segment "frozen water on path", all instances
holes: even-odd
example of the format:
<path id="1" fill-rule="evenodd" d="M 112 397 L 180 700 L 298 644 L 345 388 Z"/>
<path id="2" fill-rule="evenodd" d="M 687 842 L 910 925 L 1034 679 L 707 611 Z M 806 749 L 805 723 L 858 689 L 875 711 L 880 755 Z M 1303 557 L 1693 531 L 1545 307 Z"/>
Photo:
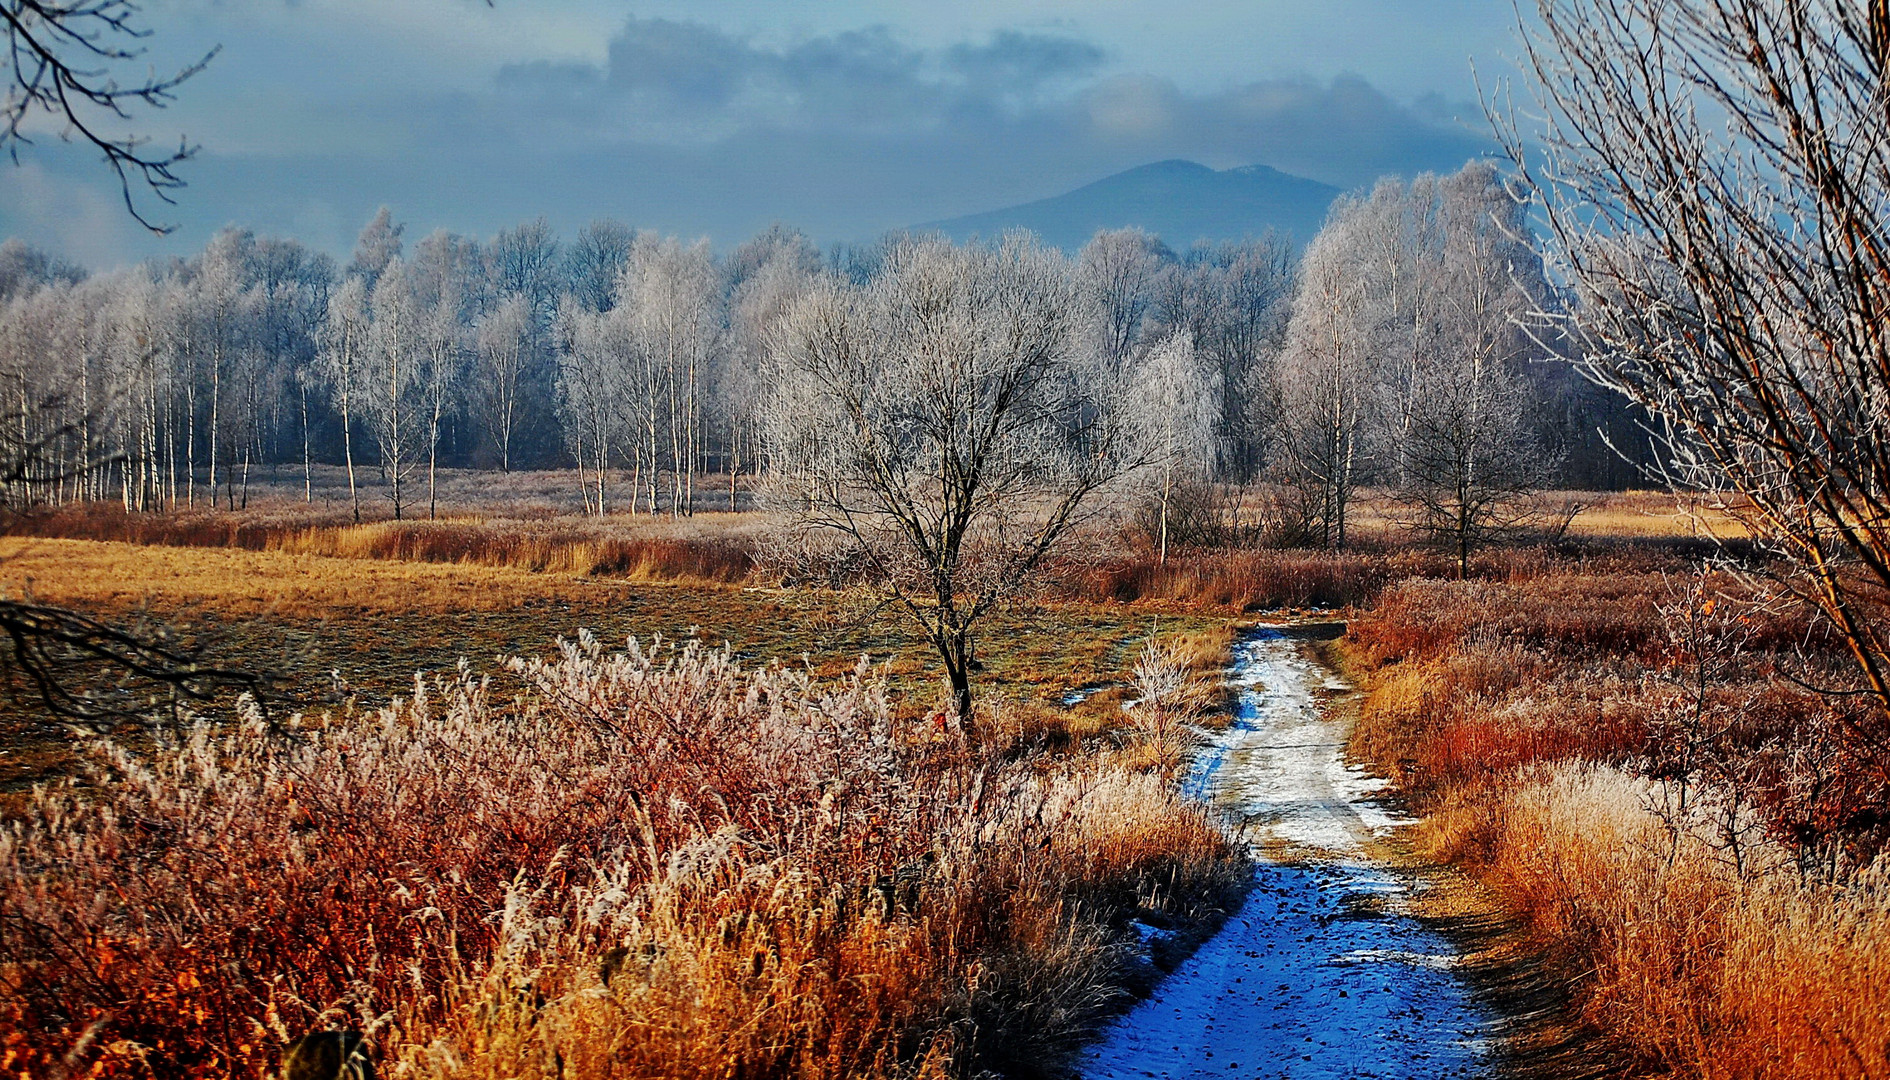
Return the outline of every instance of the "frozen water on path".
<path id="1" fill-rule="evenodd" d="M 1238 646 L 1232 678 L 1241 691 L 1237 720 L 1198 755 L 1184 788 L 1244 823 L 1259 863 L 1253 893 L 1220 932 L 1113 1026 L 1082 1058 L 1081 1073 L 1090 1080 L 1330 1078 L 1408 1079 L 1483 1076 L 1486 1063 L 1483 1040 L 1492 1026 L 1453 971 L 1456 957 L 1448 943 L 1399 910 L 1410 885 L 1369 858 L 1364 842 L 1400 820 L 1369 800 L 1384 785 L 1344 765 L 1345 726 L 1321 710 L 1319 694 L 1347 689 L 1278 630 L 1262 628 Z M 1268 858 L 1267 851 L 1290 850 L 1292 863 Z"/>

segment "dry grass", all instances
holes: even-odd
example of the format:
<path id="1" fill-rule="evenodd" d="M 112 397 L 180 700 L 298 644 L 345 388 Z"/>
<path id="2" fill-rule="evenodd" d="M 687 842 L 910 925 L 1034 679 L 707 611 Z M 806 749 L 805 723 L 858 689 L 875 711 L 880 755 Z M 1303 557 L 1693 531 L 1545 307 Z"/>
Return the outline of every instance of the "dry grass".
<path id="1" fill-rule="evenodd" d="M 1883 967 L 1890 927 L 1882 812 L 1890 785 L 1875 719 L 1782 681 L 1780 667 L 1827 677 L 1838 668 L 1833 644 L 1797 614 L 1757 602 L 1741 581 L 1652 560 L 1646 553 L 1584 566 L 1562 566 L 1508 581 L 1408 581 L 1389 588 L 1376 610 L 1352 623 L 1347 649 L 1372 675 L 1353 749 L 1399 779 L 1408 798 L 1429 814 L 1421 836 L 1434 855 L 1472 868 L 1527 925 L 1575 991 L 1586 1021 L 1659 1073 L 1719 1078 L 1883 1076 L 1890 1012 Z"/>
<path id="2" fill-rule="evenodd" d="M 1537 496 L 1546 508 L 1581 507 L 1569 522 L 1568 536 L 1598 540 L 1684 538 L 1707 539 L 1738 539 L 1747 534 L 1738 520 L 1702 503 L 1662 491 L 1609 492 L 1611 493 L 1553 492 Z"/>
<path id="3" fill-rule="evenodd" d="M 703 514 L 683 520 L 630 516 L 595 518 L 472 514 L 436 520 L 351 522 L 345 513 L 317 513 L 293 503 L 235 513 L 205 509 L 166 514 L 132 514 L 113 504 L 77 504 L 10 521 L 6 531 L 12 536 L 110 541 L 146 546 L 221 548 L 343 558 L 472 565 L 645 580 L 733 583 L 746 579 L 754 567 L 752 553 L 756 540 L 778 523 L 763 514 Z"/>
<path id="4" fill-rule="evenodd" d="M 0 540 L 0 588 L 80 608 L 122 623 L 144 612 L 199 635 L 220 659 L 277 673 L 277 705 L 318 709 L 349 695 L 375 706 L 409 690 L 415 671 L 451 671 L 462 656 L 484 665 L 500 654 L 536 654 L 552 648 L 557 637 L 587 626 L 607 640 L 695 635 L 709 645 L 729 644 L 745 660 L 803 663 L 821 677 L 842 677 L 865 655 L 891 681 L 901 709 L 915 714 L 931 709 L 939 671 L 931 650 L 891 613 L 865 620 L 845 597 L 816 592 L 674 582 L 650 583 L 503 567 L 339 558 L 226 548 L 148 547 L 119 543 L 15 538 Z M 1149 635 L 1199 635 L 1198 663 L 1221 664 L 1231 633 L 1225 620 L 1186 614 L 1150 616 L 1116 606 L 1057 603 L 1008 610 L 994 615 L 983 638 L 981 692 L 1011 703 L 994 738 L 1022 747 L 1065 751 L 1121 725 L 1120 697 L 1105 695 L 1064 709 L 1062 695 L 1079 686 L 1120 682 Z M 69 734 L 30 712 L 0 707 L 0 817 L 31 783 L 71 773 L 76 766 Z"/>
<path id="5" fill-rule="evenodd" d="M 1568 764 L 1524 771 L 1492 797 L 1450 805 L 1428 821 L 1425 836 L 1436 855 L 1468 862 L 1500 890 L 1543 938 L 1557 942 L 1567 959 L 1588 967 L 1583 1006 L 1590 1023 L 1633 1046 L 1653 1067 L 1683 1075 L 1741 1080 L 1769 1077 L 1879 1077 L 1890 1073 L 1890 1012 L 1883 1007 L 1890 980 L 1890 861 L 1881 860 L 1835 884 L 1802 875 L 1791 851 L 1760 839 L 1733 857 L 1707 814 L 1681 829 L 1648 809 L 1662 799 L 1656 783 L 1611 768 Z"/>
<path id="6" fill-rule="evenodd" d="M 1239 856 L 1199 811 L 1180 803 L 1165 778 L 1083 758 L 1013 760 L 984 756 L 944 726 L 899 719 L 882 684 L 865 675 L 826 685 L 781 668 L 746 670 L 721 651 L 610 655 L 586 640 L 548 661 L 515 663 L 497 686 L 462 671 L 380 712 L 338 712 L 274 735 L 254 718 L 227 733 L 199 724 L 148 758 L 101 743 L 90 788 L 44 787 L 0 839 L 0 1002 L 7 1072 L 34 1075 L 260 1076 L 293 1034 L 334 1023 L 364 1030 L 390 1074 L 413 1076 L 877 1076 L 1042 1070 L 1112 1007 L 1141 968 L 1130 918 L 1187 925 L 1215 917 L 1245 875 Z"/>

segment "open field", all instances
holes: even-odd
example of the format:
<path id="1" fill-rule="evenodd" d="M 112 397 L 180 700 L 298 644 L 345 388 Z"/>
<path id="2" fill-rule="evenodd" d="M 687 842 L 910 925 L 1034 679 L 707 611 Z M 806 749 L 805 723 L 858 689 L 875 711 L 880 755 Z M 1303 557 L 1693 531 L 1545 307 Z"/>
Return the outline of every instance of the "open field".
<path id="1" fill-rule="evenodd" d="M 508 567 L 109 542 L 15 538 L 0 541 L 0 588 L 105 616 L 128 618 L 144 615 L 180 624 L 210 641 L 212 654 L 277 673 L 284 708 L 322 708 L 353 694 L 370 707 L 411 692 L 415 673 L 452 671 L 461 658 L 487 668 L 501 655 L 536 655 L 552 651 L 556 639 L 587 629 L 605 641 L 695 638 L 713 647 L 728 646 L 743 662 L 804 664 L 819 677 L 843 676 L 864 656 L 890 680 L 905 712 L 933 707 L 934 657 L 892 612 L 868 616 L 859 605 L 835 594 L 704 582 L 642 582 Z M 1112 606 L 1051 603 L 998 614 L 986 632 L 982 655 L 992 693 L 1081 728 L 1114 705 L 1108 693 L 1070 710 L 1050 707 L 1073 688 L 1124 679 L 1124 668 L 1149 633 L 1214 635 L 1227 620 L 1209 615 L 1140 612 Z M 66 771 L 71 763 L 69 739 L 28 714 L 15 716 L 0 775 L 9 789 Z"/>
<path id="2" fill-rule="evenodd" d="M 10 709 L 6 840 L 0 842 L 0 891 L 13 918 L 0 933 L 4 1069 L 38 1075 L 83 1060 L 92 1075 L 263 1075 L 296 1033 L 343 1022 L 370 1035 L 383 1068 L 414 1076 L 498 1076 L 566 1068 L 584 1075 L 958 1075 L 970 1068 L 1047 1069 L 1236 902 L 1247 878 L 1243 857 L 1168 780 L 1180 759 L 1122 710 L 1137 653 L 1158 632 L 1183 668 L 1219 666 L 1231 639 L 1226 616 L 1046 600 L 996 615 L 983 632 L 980 717 L 974 734 L 944 716 L 931 653 L 902 623 L 843 594 L 552 560 L 533 570 L 511 554 L 444 561 L 437 550 L 373 551 L 328 541 L 375 534 L 341 526 L 250 546 L 11 537 L 0 544 L 4 588 L 120 621 L 160 618 L 207 642 L 212 655 L 276 672 L 275 730 L 217 707 L 194 727 L 87 745 Z M 1171 928 L 1170 951 L 1152 956 L 1131 922 Z M 483 522 L 475 544 L 508 534 Z M 1072 706 L 1065 693 L 1103 687 Z"/>
<path id="3" fill-rule="evenodd" d="M 582 1060 L 594 1075 L 689 1074 L 691 1060 L 744 1060 L 762 1071 L 938 1073 L 1061 1061 L 1151 973 L 1130 921 L 1178 928 L 1180 949 L 1226 912 L 1246 871 L 1169 781 L 1187 753 L 1171 722 L 1124 714 L 1143 642 L 1159 634 L 1197 671 L 1224 664 L 1235 625 L 1261 611 L 1344 608 L 1354 621 L 1345 659 L 1371 689 L 1352 752 L 1392 778 L 1426 819 L 1414 838 L 1427 857 L 1463 868 L 1523 932 L 1508 948 L 1547 962 L 1581 1023 L 1648 1070 L 1718 1068 L 1717 1077 L 1782 1075 L 1711 1053 L 1742 1024 L 1812 1075 L 1867 1075 L 1830 1056 L 1829 1041 L 1879 1038 L 1874 1020 L 1829 995 L 1868 1002 L 1887 922 L 1873 891 L 1805 883 L 1784 834 L 1845 821 L 1888 788 L 1822 789 L 1818 805 L 1790 804 L 1797 780 L 1778 774 L 1741 809 L 1744 862 L 1731 873 L 1710 818 L 1675 827 L 1653 810 L 1646 767 L 1671 735 L 1673 591 L 1706 549 L 1670 498 L 1591 495 L 1559 544 L 1484 550 L 1461 582 L 1449 557 L 1408 546 L 1384 516 L 1354 552 L 1183 547 L 1162 563 L 1132 532 L 1096 532 L 981 633 L 978 738 L 944 723 L 934 654 L 891 612 L 870 612 L 850 591 L 785 584 L 769 547 L 780 521 L 766 513 L 592 517 L 494 504 L 434 521 L 366 521 L 284 500 L 156 517 L 92 506 L 23 520 L 0 543 L 0 588 L 118 620 L 160 619 L 207 643 L 211 655 L 271 669 L 276 720 L 300 709 L 299 740 L 278 743 L 220 708 L 185 736 L 126 733 L 119 749 L 83 745 L 19 707 L 7 707 L 0 779 L 15 838 L 9 880 L 46 879 L 29 898 L 41 942 L 109 938 L 128 981 L 117 997 L 19 997 L 34 1018 L 114 1014 L 124 993 L 145 1004 L 120 1033 L 196 1074 L 256 1073 L 297 1029 L 351 1020 L 411 1076 L 487 1076 Z M 276 990 L 204 969 L 183 937 L 115 937 L 71 899 L 130 873 L 150 884 L 123 903 L 169 921 L 185 891 L 201 916 L 190 932 L 261 970 L 295 970 Z M 1744 704 L 1763 739 L 1791 737 L 1813 703 L 1750 663 L 1713 688 L 1714 701 Z M 369 898 L 397 874 L 412 874 L 461 936 L 386 944 L 413 911 Z M 803 790 L 838 768 L 862 795 L 827 825 L 780 812 L 826 804 Z M 97 960 L 68 948 L 23 952 L 8 954 L 51 987 Z M 1805 623 L 1773 617 L 1739 631 L 1754 655 L 1817 639 Z M 713 745 L 664 733 L 661 700 L 724 717 Z M 774 999 L 821 1010 L 827 1020 L 749 1032 L 739 1020 Z M 230 846 L 237 817 L 252 860 L 186 889 L 186 867 Z M 221 1032 L 165 1020 L 173 1006 L 266 1019 Z M 1835 852 L 1853 882 L 1881 837 L 1838 830 Z M 631 998 L 610 991 L 623 955 L 696 959 L 636 967 Z M 223 940 L 228 927 L 267 924 L 262 910 L 295 912 L 273 937 Z M 246 892 L 264 864 L 304 867 L 274 891 Z M 401 965 L 422 972 L 425 999 L 374 975 Z M 321 876 L 338 858 L 365 868 L 342 892 Z M 612 659 L 611 650 L 662 635 L 672 651 Z M 472 820 L 412 814 L 417 799 L 471 809 Z M 441 909 L 436 883 L 456 875 L 476 886 Z M 882 744 L 891 756 L 839 767 L 835 754 Z M 341 967 L 292 959 L 320 937 Z M 1688 926 L 1679 938 L 1620 932 L 1648 922 Z M 1829 1032 L 1753 1016 L 1832 1016 Z M 1615 843 L 1671 854 L 1653 862 L 1617 858 Z M 450 1064 L 425 1046 L 482 1046 Z M 30 1064 L 58 1043 L 0 1050 Z M 1016 898 L 1000 913 L 977 906 L 993 890 Z M 1672 970 L 1643 962 L 1662 949 L 1686 958 Z M 1047 847 L 1028 848 L 1046 820 L 1061 821 Z M 644 748 L 634 762 L 612 746 L 625 733 Z M 492 688 L 458 681 L 462 657 Z M 478 807 L 524 807 L 501 824 Z M 451 759 L 474 763 L 469 777 L 442 773 Z M 789 710 L 752 713 L 755 693 Z M 509 670 L 501 656 L 551 658 Z M 599 644 L 558 649 L 584 630 Z M 316 926 L 360 924 L 325 939 Z"/>

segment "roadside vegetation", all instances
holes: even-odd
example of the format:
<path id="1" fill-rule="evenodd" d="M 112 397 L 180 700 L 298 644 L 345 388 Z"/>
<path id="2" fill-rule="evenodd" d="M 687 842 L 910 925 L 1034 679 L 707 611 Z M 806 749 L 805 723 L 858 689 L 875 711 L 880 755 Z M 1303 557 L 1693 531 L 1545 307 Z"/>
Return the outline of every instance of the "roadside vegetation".
<path id="1" fill-rule="evenodd" d="M 1849 662 L 1832 634 L 1764 598 L 1751 581 L 1668 557 L 1640 554 L 1520 569 L 1502 580 L 1402 582 L 1350 626 L 1349 648 L 1371 677 L 1354 751 L 1399 785 L 1423 819 L 1416 841 L 1429 856 L 1466 867 L 1490 887 L 1570 989 L 1589 1028 L 1630 1052 L 1651 1073 L 1727 1077 L 1870 1077 L 1890 1069 L 1884 963 L 1890 952 L 1890 895 L 1884 885 L 1890 776 L 1881 718 L 1861 702 L 1814 693 Z"/>
<path id="2" fill-rule="evenodd" d="M 900 717 L 873 672 L 827 682 L 778 666 L 746 669 L 724 652 L 693 645 L 613 652 L 584 634 L 550 658 L 417 680 L 410 695 L 379 711 L 344 708 L 271 726 L 252 713 L 232 725 L 190 724 L 139 755 L 102 741 L 86 752 L 90 784 L 38 788 L 0 842 L 0 977 L 6 1068 L 27 1075 L 268 1075 L 281 1048 L 304 1031 L 346 1025 L 364 1033 L 391 1075 L 491 1077 L 564 1071 L 583 1076 L 958 1075 L 972 1064 L 1026 1074 L 1051 1064 L 1118 1002 L 1150 960 L 1129 920 L 1182 928 L 1210 921 L 1241 892 L 1245 863 L 1200 809 L 1183 804 L 1160 769 L 1128 769 L 1113 750 L 1057 755 L 971 747 L 944 717 Z"/>

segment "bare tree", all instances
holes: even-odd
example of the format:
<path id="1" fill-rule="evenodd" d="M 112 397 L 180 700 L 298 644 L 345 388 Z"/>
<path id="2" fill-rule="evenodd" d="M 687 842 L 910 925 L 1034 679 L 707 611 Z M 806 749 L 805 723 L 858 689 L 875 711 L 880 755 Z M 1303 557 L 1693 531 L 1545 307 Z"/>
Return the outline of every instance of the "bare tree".
<path id="1" fill-rule="evenodd" d="M 727 308 L 728 331 L 722 348 L 716 351 L 716 417 L 720 426 L 728 484 L 728 510 L 737 510 L 737 482 L 744 470 L 758 470 L 761 465 L 759 422 L 766 391 L 764 377 L 770 340 L 795 301 L 809 289 L 819 273 L 820 255 L 805 235 L 775 226 L 732 252 L 724 265 L 729 281 Z"/>
<path id="2" fill-rule="evenodd" d="M 1526 138 L 1511 121 L 1498 124 L 1510 151 L 1542 199 L 1556 257 L 1578 293 L 1573 321 L 1591 377 L 1628 395 L 1655 418 L 1669 480 L 1706 498 L 1797 569 L 1784 583 L 1823 613 L 1849 644 L 1862 689 L 1890 714 L 1890 662 L 1882 619 L 1890 594 L 1890 432 L 1883 403 L 1890 399 L 1890 127 L 1884 119 L 1890 69 L 1890 8 L 1845 0 L 1538 0 L 1539 24 L 1527 39 L 1544 125 Z"/>
<path id="3" fill-rule="evenodd" d="M 1398 260 L 1413 271 L 1405 288 L 1415 312 L 1391 307 L 1388 363 L 1398 400 L 1391 432 L 1398 467 L 1394 477 L 1400 497 L 1417 513 L 1412 525 L 1453 550 L 1463 575 L 1474 547 L 1511 534 L 1534 519 L 1534 507 L 1528 496 L 1549 477 L 1556 456 L 1536 435 L 1527 417 L 1532 394 L 1523 366 L 1541 355 L 1523 328 L 1525 316 L 1546 300 L 1540 257 L 1525 243 L 1524 206 L 1488 162 L 1475 162 L 1448 177 L 1419 177 L 1402 199 L 1414 205 L 1396 217 L 1421 224 L 1399 231 L 1411 253 Z"/>
<path id="4" fill-rule="evenodd" d="M 1142 339 L 1143 327 L 1155 303 L 1160 274 L 1173 255 L 1155 237 L 1138 228 L 1099 231 L 1077 256 L 1078 301 L 1087 315 L 1085 327 L 1093 337 L 1090 345 L 1111 364 L 1124 364 Z"/>
<path id="5" fill-rule="evenodd" d="M 349 275 L 361 277 L 371 292 L 384 270 L 402 255 L 404 224 L 393 221 L 390 208 L 382 206 L 359 234 L 352 259 L 346 270 Z"/>
<path id="6" fill-rule="evenodd" d="M 475 385 L 483 418 L 492 442 L 498 448 L 501 471 L 509 471 L 512 463 L 512 448 L 519 418 L 519 408 L 530 351 L 530 316 L 527 302 L 522 296 L 512 296 L 502 301 L 480 320 L 476 332 L 478 375 Z"/>
<path id="7" fill-rule="evenodd" d="M 419 378 L 423 405 L 427 416 L 427 434 L 425 440 L 427 452 L 428 518 L 437 517 L 437 478 L 439 454 L 448 408 L 456 399 L 465 375 L 466 332 L 457 298 L 449 293 L 441 296 L 419 313 L 418 342 L 421 360 Z"/>
<path id="8" fill-rule="evenodd" d="M 640 242 L 631 255 L 623 276 L 624 305 L 631 313 L 641 349 L 660 376 L 671 473 L 670 510 L 672 516 L 690 512 L 702 434 L 702 379 L 716 343 L 720 322 L 718 282 L 708 244 L 705 240 L 686 247 L 673 238 Z"/>
<path id="9" fill-rule="evenodd" d="M 371 321 L 364 358 L 362 384 L 379 453 L 381 467 L 390 486 L 389 495 L 396 521 L 402 518 L 408 498 L 407 483 L 419 464 L 422 433 L 428 431 L 423 403 L 425 351 L 424 326 L 426 315 L 418 307 L 399 259 L 385 267 L 373 291 L 370 305 Z"/>
<path id="10" fill-rule="evenodd" d="M 349 276 L 330 299 L 317 368 L 339 411 L 344 459 L 354 520 L 360 521 L 360 507 L 353 440 L 354 421 L 361 408 L 366 353 L 369 346 L 370 320 L 366 282 L 360 276 Z"/>
<path id="11" fill-rule="evenodd" d="M 580 488 L 584 489 L 587 508 L 600 516 L 609 512 L 607 485 L 614 450 L 635 449 L 629 409 L 625 408 L 638 349 L 629 320 L 620 309 L 590 311 L 577 299 L 569 296 L 560 314 L 559 403 L 564 419 L 567 444 L 578 466 Z M 592 473 L 588 482 L 585 475 L 587 466 Z"/>
<path id="12" fill-rule="evenodd" d="M 894 244 L 880 273 L 862 287 L 831 279 L 794 306 L 771 354 L 775 393 L 766 417 L 771 453 L 782 472 L 808 481 L 791 493 L 808 528 L 835 532 L 856 549 L 875 588 L 921 627 L 944 661 L 954 707 L 962 723 L 972 725 L 973 628 L 1017 588 L 1070 528 L 1086 499 L 1125 467 L 1113 385 L 1079 360 L 1071 338 L 1072 282 L 1063 258 L 1013 236 L 996 247 L 955 248 L 937 239 Z"/>
<path id="13" fill-rule="evenodd" d="M 1277 419 L 1274 438 L 1280 473 L 1298 497 L 1300 522 L 1326 546 L 1341 549 L 1346 545 L 1350 504 L 1361 481 L 1383 395 L 1378 313 L 1371 304 L 1369 279 L 1362 271 L 1361 249 L 1367 237 L 1357 202 L 1339 205 L 1305 253 L 1284 350 L 1274 372 L 1271 409 Z"/>
<path id="14" fill-rule="evenodd" d="M 44 116 L 99 151 L 119 179 L 127 211 L 144 227 L 162 235 L 172 227 L 156 225 L 139 210 L 133 195 L 134 182 L 169 204 L 171 192 L 185 185 L 174 168 L 193 155 L 195 149 L 181 139 L 175 151 L 148 151 L 146 138 L 112 131 L 137 107 L 162 108 L 172 100 L 175 89 L 208 66 L 217 49 L 168 76 L 134 74 L 145 51 L 141 42 L 150 35 L 140 24 L 141 5 L 133 0 L 3 0 L 0 4 L 0 21 L 7 29 L 9 90 L 0 101 L 0 142 L 17 161 L 19 145 L 31 142 L 27 132 L 34 117 Z M 131 74 L 122 83 L 120 73 Z"/>
<path id="15" fill-rule="evenodd" d="M 1195 348 L 1191 333 L 1178 330 L 1154 345 L 1134 367 L 1127 398 L 1129 422 L 1133 424 L 1142 445 L 1140 455 L 1148 464 L 1149 482 L 1158 504 L 1158 561 L 1164 564 L 1169 546 L 1169 510 L 1177 485 L 1205 476 L 1214 464 L 1214 430 L 1218 403 L 1216 389 Z"/>

